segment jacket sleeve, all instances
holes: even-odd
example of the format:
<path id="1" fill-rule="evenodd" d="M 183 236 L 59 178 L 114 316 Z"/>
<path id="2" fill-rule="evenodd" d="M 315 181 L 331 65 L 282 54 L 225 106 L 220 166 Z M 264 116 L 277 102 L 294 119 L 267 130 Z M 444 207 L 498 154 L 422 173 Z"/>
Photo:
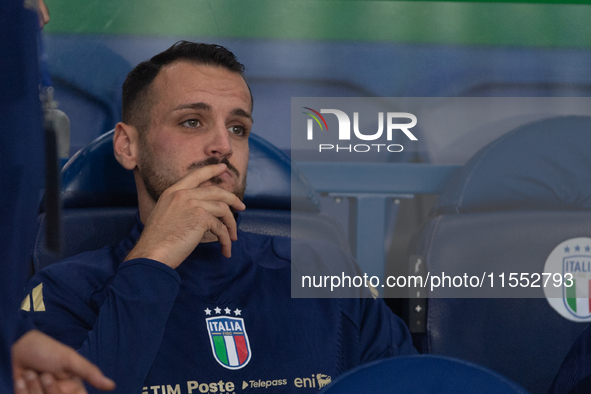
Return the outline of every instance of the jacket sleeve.
<path id="1" fill-rule="evenodd" d="M 418 353 L 412 344 L 412 339 L 406 324 L 388 308 L 382 298 L 374 299 L 369 288 L 365 286 L 344 285 L 334 292 L 329 286 L 313 289 L 303 286 L 302 275 L 308 275 L 322 277 L 330 275 L 340 278 L 345 283 L 345 277 L 357 277 L 362 278 L 364 274 L 360 269 L 352 256 L 346 251 L 331 243 L 309 242 L 300 242 L 292 247 L 292 297 L 296 288 L 303 297 L 312 297 L 314 290 L 322 297 L 340 298 L 340 308 L 342 312 L 342 321 L 340 334 L 342 342 L 341 371 L 345 371 L 360 365 L 383 358 L 405 355 L 412 355 Z"/>
<path id="2" fill-rule="evenodd" d="M 147 259 L 134 259 L 121 264 L 114 273 L 103 284 L 97 276 L 79 271 L 85 267 L 74 264 L 55 265 L 41 272 L 32 279 L 27 288 L 31 298 L 30 313 L 37 328 L 51 336 L 75 348 L 103 371 L 105 375 L 113 379 L 117 385 L 116 393 L 140 393 L 145 379 L 161 344 L 167 320 L 179 290 L 180 278 L 176 271 L 159 262 Z M 92 388 L 88 387 L 89 393 L 94 392 Z"/>
<path id="3" fill-rule="evenodd" d="M 547 394 L 570 394 L 587 393 L 591 392 L 591 326 L 588 326 L 580 335 L 574 343 L 565 358 Z"/>
<path id="4" fill-rule="evenodd" d="M 417 354 L 417 352 L 412 343 L 412 338 L 406 324 L 397 316 L 392 312 L 382 299 L 376 299 L 366 298 L 361 300 L 363 317 L 361 318 L 360 333 L 360 346 L 362 350 L 362 363 L 368 362 L 378 359 L 388 357 Z"/>

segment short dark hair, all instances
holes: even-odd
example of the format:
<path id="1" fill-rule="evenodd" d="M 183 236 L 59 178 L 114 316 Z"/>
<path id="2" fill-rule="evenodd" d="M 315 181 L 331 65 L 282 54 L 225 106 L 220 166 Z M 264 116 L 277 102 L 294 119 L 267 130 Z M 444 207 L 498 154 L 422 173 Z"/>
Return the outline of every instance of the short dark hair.
<path id="1" fill-rule="evenodd" d="M 230 71 L 238 73 L 244 78 L 244 65 L 239 62 L 234 54 L 224 47 L 213 44 L 195 43 L 183 40 L 177 42 L 166 50 L 156 55 L 149 60 L 139 63 L 127 76 L 123 84 L 122 93 L 122 122 L 135 126 L 141 134 L 149 128 L 150 117 L 144 115 L 150 112 L 154 103 L 154 97 L 149 94 L 150 86 L 160 71 L 162 67 L 180 60 L 184 60 L 204 65 L 220 66 Z"/>

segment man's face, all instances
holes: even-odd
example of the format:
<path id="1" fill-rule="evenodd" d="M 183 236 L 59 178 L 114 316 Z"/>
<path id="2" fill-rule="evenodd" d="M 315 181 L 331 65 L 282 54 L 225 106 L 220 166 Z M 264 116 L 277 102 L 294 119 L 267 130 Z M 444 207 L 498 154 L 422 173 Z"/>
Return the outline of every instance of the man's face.
<path id="1" fill-rule="evenodd" d="M 235 194 L 242 200 L 244 194 L 249 153 L 248 138 L 252 125 L 251 112 L 251 96 L 244 79 L 238 74 L 221 67 L 202 65 L 184 61 L 178 61 L 163 68 L 153 82 L 148 93 L 155 98 L 151 111 L 149 128 L 140 139 L 140 148 L 138 154 L 138 168 L 147 192 L 153 200 L 157 201 L 163 191 L 175 183 L 190 171 L 210 164 L 225 163 L 228 168 L 224 173 L 202 184 L 202 186 L 216 185 Z"/>

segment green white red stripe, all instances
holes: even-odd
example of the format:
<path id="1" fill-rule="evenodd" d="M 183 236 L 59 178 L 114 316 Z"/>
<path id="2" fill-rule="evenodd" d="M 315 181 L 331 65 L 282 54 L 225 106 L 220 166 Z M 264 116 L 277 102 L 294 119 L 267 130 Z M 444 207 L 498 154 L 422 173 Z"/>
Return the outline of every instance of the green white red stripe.
<path id="1" fill-rule="evenodd" d="M 239 369 L 245 366 L 250 359 L 251 353 L 247 335 L 243 319 L 234 317 L 224 316 L 206 318 L 206 322 L 210 338 L 214 358 L 224 367 L 230 369 Z"/>
<path id="2" fill-rule="evenodd" d="M 591 314 L 591 280 L 587 279 L 579 279 L 575 278 L 573 281 L 572 286 L 566 288 L 566 302 L 569 308 L 578 316 L 587 316 Z"/>

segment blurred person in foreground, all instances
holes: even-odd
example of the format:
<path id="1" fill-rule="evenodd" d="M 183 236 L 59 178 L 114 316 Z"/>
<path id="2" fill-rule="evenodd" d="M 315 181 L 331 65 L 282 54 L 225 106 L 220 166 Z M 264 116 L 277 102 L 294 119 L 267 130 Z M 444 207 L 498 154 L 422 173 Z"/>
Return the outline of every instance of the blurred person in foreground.
<path id="1" fill-rule="evenodd" d="M 73 349 L 64 345 L 35 329 L 26 318 L 17 325 L 17 312 L 26 276 L 28 257 L 33 246 L 34 228 L 39 203 L 38 199 L 43 171 L 43 133 L 41 109 L 39 97 L 36 43 L 39 26 L 43 26 L 49 19 L 47 9 L 41 0 L 37 10 L 34 2 L 8 0 L 0 2 L 0 56 L 11 61 L 0 63 L 0 178 L 2 182 L 0 197 L 0 258 L 1 265 L 0 292 L 2 323 L 0 327 L 0 392 L 7 393 L 14 391 L 18 394 L 81 394 L 86 392 L 82 381 L 86 380 L 97 388 L 108 390 L 114 388 L 114 383 L 103 376 L 99 369 L 81 356 Z"/>

